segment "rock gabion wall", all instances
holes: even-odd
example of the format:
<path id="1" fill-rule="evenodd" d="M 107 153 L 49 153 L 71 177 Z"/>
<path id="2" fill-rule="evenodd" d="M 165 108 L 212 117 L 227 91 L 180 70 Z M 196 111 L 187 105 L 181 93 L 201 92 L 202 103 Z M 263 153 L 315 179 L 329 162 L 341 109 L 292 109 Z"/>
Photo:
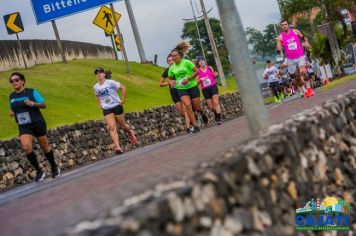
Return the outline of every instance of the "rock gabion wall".
<path id="1" fill-rule="evenodd" d="M 57 62 L 61 62 L 62 60 L 57 44 L 56 40 L 21 40 L 21 42 L 26 62 L 29 67 L 39 64 L 47 64 Z M 67 41 L 63 40 L 62 43 L 67 60 L 90 58 L 95 58 L 114 59 L 114 54 L 113 49 L 110 47 L 80 42 Z M 0 71 L 5 71 L 17 68 L 25 68 L 23 60 L 17 41 L 13 40 L 0 40 Z"/>
<path id="2" fill-rule="evenodd" d="M 113 155 L 113 145 L 104 122 L 102 121 L 89 121 L 82 123 L 60 127 L 49 131 L 49 139 L 60 167 L 63 171 L 87 164 L 97 160 L 109 157 Z M 143 112 L 135 112 L 125 114 L 127 121 L 135 130 L 138 140 L 138 144 L 133 146 L 129 143 L 127 135 L 120 128 L 119 133 L 121 142 L 125 151 L 166 140 L 186 132 L 186 130 L 183 118 L 179 116 L 174 106 L 167 106 L 146 110 Z M 15 139 L 4 141 L 0 141 L 0 191 L 19 185 L 33 181 L 35 174 L 35 170 L 30 165 L 22 151 L 19 140 Z M 238 93 L 224 94 L 220 97 L 225 117 L 227 118 L 241 114 L 242 111 L 240 97 Z M 35 145 L 35 151 L 38 155 L 41 166 L 50 172 L 49 164 L 45 161 L 37 143 Z M 213 114 L 209 112 L 210 120 L 213 121 Z"/>
<path id="3" fill-rule="evenodd" d="M 294 229 L 295 208 L 302 206 L 312 198 L 324 197 L 328 195 L 343 198 L 347 203 L 351 203 L 350 220 L 351 231 L 356 232 L 355 213 L 356 184 L 356 89 L 348 94 L 340 96 L 335 101 L 327 101 L 324 105 L 294 116 L 282 124 L 273 126 L 257 139 L 248 141 L 235 150 L 228 151 L 211 163 L 204 163 L 190 176 L 177 177 L 176 181 L 160 184 L 156 188 L 126 200 L 122 205 L 114 209 L 103 218 L 93 221 L 82 222 L 69 231 L 68 235 L 77 236 L 102 235 L 143 236 L 196 236 L 269 235 L 278 236 L 297 235 Z M 319 234 L 306 231 L 303 235 L 336 235 L 338 234 Z M 337 235 L 350 235 L 346 231 Z"/>

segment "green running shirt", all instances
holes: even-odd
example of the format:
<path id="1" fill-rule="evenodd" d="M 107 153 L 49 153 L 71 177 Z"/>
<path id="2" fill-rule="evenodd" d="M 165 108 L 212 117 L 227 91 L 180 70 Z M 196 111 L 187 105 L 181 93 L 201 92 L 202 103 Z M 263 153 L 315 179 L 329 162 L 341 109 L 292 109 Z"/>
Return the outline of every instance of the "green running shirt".
<path id="1" fill-rule="evenodd" d="M 183 80 L 193 75 L 195 66 L 191 61 L 186 59 L 182 59 L 181 63 L 178 65 L 174 63 L 169 69 L 168 74 L 169 78 L 175 78 L 177 83 L 177 89 L 180 90 L 184 90 L 192 88 L 196 86 L 197 86 L 197 82 L 195 78 L 191 79 L 188 84 L 184 85 L 182 83 Z"/>

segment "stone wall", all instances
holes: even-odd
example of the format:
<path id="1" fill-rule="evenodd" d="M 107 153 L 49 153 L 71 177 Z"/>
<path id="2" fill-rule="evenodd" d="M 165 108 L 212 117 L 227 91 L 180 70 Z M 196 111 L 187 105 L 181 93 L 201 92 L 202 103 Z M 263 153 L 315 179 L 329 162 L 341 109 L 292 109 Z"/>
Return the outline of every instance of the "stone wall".
<path id="1" fill-rule="evenodd" d="M 62 61 L 56 40 L 21 40 L 26 62 L 29 67 L 39 64 L 47 64 L 55 62 L 60 62 Z M 87 43 L 68 41 L 63 40 L 62 42 L 67 60 L 90 58 L 97 58 L 114 59 L 114 53 L 111 47 L 104 46 Z M 23 59 L 20 52 L 17 41 L 13 40 L 0 40 L 0 71 L 4 71 L 17 68 L 24 68 Z"/>
<path id="2" fill-rule="evenodd" d="M 101 121 L 87 121 L 89 122 L 60 127 L 49 131 L 49 140 L 53 147 L 58 163 L 63 171 L 87 164 L 97 160 L 109 157 L 113 155 L 113 146 L 105 124 Z M 138 140 L 138 144 L 134 147 L 129 144 L 127 135 L 120 128 L 120 140 L 124 147 L 125 151 L 166 140 L 186 132 L 183 118 L 179 116 L 174 106 L 167 106 L 143 111 L 125 114 L 127 121 L 135 130 Z M 35 170 L 31 167 L 24 154 L 22 153 L 19 140 L 16 138 L 8 141 L 0 141 L 0 191 L 19 185 L 33 181 L 35 174 Z M 241 114 L 241 104 L 238 92 L 231 94 L 225 94 L 220 97 L 224 112 L 225 117 L 227 118 Z M 38 154 L 41 165 L 49 172 L 49 166 L 48 162 L 44 161 L 42 151 L 39 151 L 39 146 L 35 143 L 35 150 Z M 209 112 L 210 120 L 213 121 L 213 114 Z"/>
<path id="3" fill-rule="evenodd" d="M 191 176 L 179 176 L 174 182 L 163 183 L 144 193 L 126 200 L 122 205 L 114 209 L 103 218 L 93 221 L 82 222 L 68 232 L 68 235 L 83 236 L 95 235 L 148 236 L 193 236 L 271 235 L 275 236 L 298 235 L 353 235 L 356 231 L 356 213 L 355 209 L 356 187 L 356 89 L 347 94 L 339 96 L 336 100 L 325 102 L 323 106 L 317 107 L 294 116 L 281 124 L 273 126 L 258 138 L 247 142 L 217 158 L 215 162 L 202 164 Z M 325 232 L 321 233 L 305 232 L 298 234 L 294 231 L 294 223 L 295 209 L 302 206 L 312 198 L 322 198 L 328 195 L 340 197 L 351 204 L 350 218 L 351 232 Z"/>

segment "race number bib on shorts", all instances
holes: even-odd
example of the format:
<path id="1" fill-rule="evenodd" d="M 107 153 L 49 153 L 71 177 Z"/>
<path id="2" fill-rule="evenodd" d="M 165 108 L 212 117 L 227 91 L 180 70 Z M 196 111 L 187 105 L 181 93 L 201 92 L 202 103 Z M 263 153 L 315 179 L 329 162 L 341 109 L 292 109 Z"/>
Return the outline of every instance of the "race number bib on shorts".
<path id="1" fill-rule="evenodd" d="M 211 81 L 210 78 L 206 77 L 205 79 L 204 77 L 203 83 L 205 87 L 206 85 L 206 87 L 211 85 Z"/>
<path id="2" fill-rule="evenodd" d="M 18 124 L 22 125 L 31 123 L 31 120 L 29 112 L 25 112 L 23 113 L 19 113 L 15 116 L 17 116 Z"/>
<path id="3" fill-rule="evenodd" d="M 288 49 L 291 50 L 297 50 L 297 43 L 295 42 L 291 43 L 288 44 Z"/>

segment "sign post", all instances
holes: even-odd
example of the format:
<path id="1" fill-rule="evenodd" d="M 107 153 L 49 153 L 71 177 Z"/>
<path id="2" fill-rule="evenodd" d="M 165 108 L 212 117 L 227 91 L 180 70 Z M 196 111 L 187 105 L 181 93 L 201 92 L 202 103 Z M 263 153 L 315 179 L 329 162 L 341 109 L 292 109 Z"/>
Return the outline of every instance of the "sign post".
<path id="1" fill-rule="evenodd" d="M 26 69 L 28 68 L 27 65 L 25 58 L 24 52 L 18 33 L 23 32 L 24 30 L 23 24 L 21 18 L 21 16 L 19 12 L 15 12 L 4 16 L 4 21 L 9 35 L 15 34 L 16 36 L 20 52 L 21 52 L 22 57 L 25 68 Z"/>
<path id="2" fill-rule="evenodd" d="M 67 62 L 63 48 L 62 43 L 60 39 L 59 33 L 57 27 L 55 20 L 52 20 L 52 25 L 55 35 L 58 47 L 62 58 L 62 62 L 67 63 Z"/>
<path id="3" fill-rule="evenodd" d="M 119 35 L 121 43 L 122 50 L 121 50 L 123 55 L 126 67 L 127 73 L 130 74 L 131 74 L 131 69 L 129 64 L 128 59 L 125 48 L 124 43 L 119 27 L 118 23 L 116 23 L 116 28 L 118 36 Z M 115 12 L 113 4 L 111 3 L 110 5 L 112 12 Z M 115 13 L 114 15 L 113 13 L 113 18 L 115 22 L 117 22 L 116 19 Z"/>
<path id="4" fill-rule="evenodd" d="M 111 37 L 110 38 L 112 45 L 113 51 L 115 56 L 115 60 L 118 60 L 118 56 L 115 43 L 114 41 L 113 34 L 109 34 L 105 32 L 105 36 L 107 37 Z"/>

